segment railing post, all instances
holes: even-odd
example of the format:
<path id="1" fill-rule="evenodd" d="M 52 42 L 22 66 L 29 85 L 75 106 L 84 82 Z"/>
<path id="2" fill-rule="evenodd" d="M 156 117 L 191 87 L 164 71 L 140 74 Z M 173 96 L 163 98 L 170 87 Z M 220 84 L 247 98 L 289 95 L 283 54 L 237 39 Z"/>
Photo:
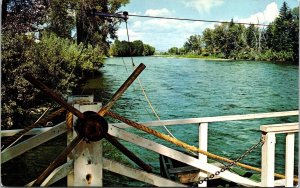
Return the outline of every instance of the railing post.
<path id="1" fill-rule="evenodd" d="M 263 187 L 274 187 L 274 176 L 275 168 L 274 170 L 275 158 L 275 146 L 276 140 L 275 133 L 271 132 L 267 133 L 264 136 L 265 141 L 262 147 L 262 159 L 261 161 L 262 165 L 261 182 Z"/>
<path id="2" fill-rule="evenodd" d="M 200 123 L 199 126 L 199 148 L 202 150 L 207 151 L 208 147 L 208 123 Z M 199 156 L 198 157 L 201 162 L 206 163 L 207 163 L 207 156 L 205 155 L 199 154 Z M 200 172 L 198 175 L 198 177 L 207 177 L 207 172 L 201 171 Z M 198 187 L 207 187 L 207 183 L 205 180 L 202 184 L 198 184 Z"/>
<path id="3" fill-rule="evenodd" d="M 102 146 L 102 141 L 88 143 L 84 141 L 78 144 L 71 154 L 69 155 L 68 160 L 74 160 L 74 168 L 73 172 L 68 175 L 67 182 L 67 186 L 80 186 L 84 187 L 89 186 L 103 186 L 103 169 Z M 101 103 L 92 103 L 93 101 L 88 95 L 87 98 L 91 103 L 82 105 L 80 104 L 74 104 L 75 108 L 82 112 L 89 111 L 93 111 L 98 112 L 101 107 Z M 68 136 L 68 142 L 69 142 L 78 134 L 74 131 L 69 131 Z M 73 126 L 78 117 L 73 116 Z M 71 99 L 76 101 L 77 96 Z M 78 98 L 83 99 L 79 95 Z"/>
<path id="4" fill-rule="evenodd" d="M 294 147 L 295 137 L 295 133 L 288 133 L 286 136 L 286 144 L 285 161 L 285 177 L 286 175 L 285 186 L 288 187 L 293 187 L 293 183 L 294 169 Z"/>

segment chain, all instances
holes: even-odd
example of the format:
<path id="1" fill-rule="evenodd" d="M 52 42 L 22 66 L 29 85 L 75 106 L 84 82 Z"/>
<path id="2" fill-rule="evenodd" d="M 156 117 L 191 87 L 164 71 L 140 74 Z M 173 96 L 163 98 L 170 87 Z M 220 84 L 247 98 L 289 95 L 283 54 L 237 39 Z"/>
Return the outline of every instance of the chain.
<path id="1" fill-rule="evenodd" d="M 234 165 L 243 159 L 250 153 L 257 148 L 260 144 L 263 145 L 264 143 L 264 136 L 262 136 L 259 142 L 254 145 L 251 147 L 239 157 L 235 160 L 227 165 L 226 165 L 219 170 L 217 171 L 213 174 L 212 174 L 208 177 L 206 177 L 202 180 L 201 181 L 199 176 L 199 180 L 198 178 L 199 181 L 198 184 L 202 184 L 205 181 L 207 181 L 214 178 L 214 177 L 227 170 L 234 166 Z"/>

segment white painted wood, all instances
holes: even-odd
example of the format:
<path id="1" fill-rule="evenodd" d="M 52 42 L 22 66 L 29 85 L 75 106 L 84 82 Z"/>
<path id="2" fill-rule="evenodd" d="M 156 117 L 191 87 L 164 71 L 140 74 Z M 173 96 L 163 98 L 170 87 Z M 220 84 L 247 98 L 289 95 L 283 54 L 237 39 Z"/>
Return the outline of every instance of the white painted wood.
<path id="1" fill-rule="evenodd" d="M 94 96 L 92 95 L 71 95 L 73 96 L 68 96 L 68 103 L 72 104 L 74 108 L 78 109 L 79 111 L 80 106 L 79 102 L 80 100 L 83 101 L 83 100 L 92 103 L 94 99 Z M 77 135 L 76 130 L 75 132 L 73 128 L 72 130 L 69 130 L 67 134 L 67 144 L 68 146 Z M 74 186 L 74 171 L 72 171 L 67 177 L 67 185 L 70 186 Z M 67 161 L 73 161 L 73 153 L 75 152 L 73 152 L 67 157 Z M 73 124 L 74 126 L 77 119 L 77 117 L 73 115 Z"/>
<path id="2" fill-rule="evenodd" d="M 264 135 L 265 139 L 265 141 L 262 147 L 262 161 L 261 159 L 262 167 L 262 171 L 261 176 L 262 186 L 265 187 L 274 187 L 274 176 L 275 168 L 274 170 L 275 158 L 275 146 L 276 140 L 275 133 L 266 133 L 268 134 Z"/>
<path id="3" fill-rule="evenodd" d="M 298 122 L 296 123 L 284 123 L 280 124 L 264 125 L 260 126 L 260 130 L 264 132 L 269 132 L 282 133 L 295 132 L 299 132 L 299 124 Z"/>
<path id="4" fill-rule="evenodd" d="M 67 144 L 68 146 L 77 135 L 76 131 L 74 129 L 67 131 Z M 70 186 L 75 186 L 74 183 L 74 171 L 72 171 L 72 172 L 68 174 L 67 179 L 67 185 Z M 69 161 L 73 160 L 74 150 L 71 152 L 72 153 L 68 155 L 67 160 L 68 161 Z M 68 98 L 68 103 L 73 103 L 74 97 L 70 98 L 69 96 Z M 77 104 L 73 104 L 73 107 L 77 109 L 81 108 L 79 106 L 81 105 Z M 77 119 L 77 117 L 73 115 L 73 124 L 74 126 Z"/>
<path id="5" fill-rule="evenodd" d="M 50 140 L 51 139 L 56 137 L 66 132 L 67 130 L 65 122 L 63 122 L 55 126 L 49 130 L 45 132 L 35 136 L 10 148 L 1 153 L 1 164 L 18 156 L 29 150 L 42 144 Z"/>
<path id="6" fill-rule="evenodd" d="M 293 187 L 293 183 L 294 169 L 294 154 L 295 138 L 295 134 L 293 133 L 288 133 L 286 136 L 286 144 L 285 161 L 285 177 L 286 175 L 285 186 L 288 187 Z"/>
<path id="7" fill-rule="evenodd" d="M 279 186 L 284 187 L 285 185 L 285 179 L 279 179 L 274 181 L 274 185 L 275 187 Z"/>
<path id="8" fill-rule="evenodd" d="M 200 169 L 210 173 L 214 173 L 218 170 L 220 170 L 220 168 L 211 164 L 205 163 L 203 163 L 197 159 L 188 155 L 182 153 L 173 149 L 169 148 L 165 146 L 154 142 L 138 136 L 127 132 L 121 129 L 111 126 L 109 126 L 109 134 L 129 142 L 131 142 L 137 145 L 153 151 L 171 158 L 182 162 Z M 227 180 L 232 181 L 245 186 L 260 186 L 260 183 L 254 181 L 240 176 L 236 174 L 232 173 L 228 171 L 224 171 L 226 172 L 220 173 L 219 177 L 220 177 Z"/>
<path id="9" fill-rule="evenodd" d="M 89 142 L 91 143 L 82 142 L 75 147 L 72 154 L 69 156 L 69 160 L 72 159 L 74 160 L 74 171 L 68 177 L 68 186 L 102 186 L 102 180 L 103 176 L 102 171 L 103 167 L 102 156 L 102 140 L 97 142 Z M 101 103 L 80 105 L 77 104 L 73 106 L 82 112 L 89 111 L 93 111 L 98 112 L 101 107 Z M 77 134 L 74 130 L 73 137 Z M 73 119 L 75 122 L 77 118 L 73 117 Z"/>
<path id="10" fill-rule="evenodd" d="M 51 129 L 53 127 L 44 127 L 42 128 L 35 128 L 31 130 L 24 134 L 25 135 L 35 135 L 43 133 Z M 15 129 L 13 130 L 1 130 L 1 137 L 13 136 L 14 135 L 23 130 L 24 129 Z"/>
<path id="11" fill-rule="evenodd" d="M 74 161 L 72 160 L 70 161 L 69 161 L 63 165 L 62 165 L 54 170 L 44 181 L 41 185 L 42 186 L 47 186 L 51 185 L 56 182 L 65 177 L 73 170 Z"/>
<path id="12" fill-rule="evenodd" d="M 207 151 L 208 147 L 208 123 L 201 123 L 199 126 L 199 148 L 203 150 L 203 151 Z M 203 163 L 207 163 L 207 156 L 205 155 L 199 154 L 198 159 Z M 200 171 L 198 175 L 198 179 L 200 177 L 207 177 L 207 173 L 203 171 Z M 207 183 L 205 180 L 202 184 L 198 184 L 198 187 L 207 187 Z"/>
<path id="13" fill-rule="evenodd" d="M 115 161 L 104 158 L 103 159 L 103 168 L 110 171 L 129 177 L 137 180 L 151 184 L 156 186 L 163 187 L 186 187 L 186 185 L 175 182 L 165 178 L 163 178 L 154 174 L 146 172 L 145 171 L 129 167 Z"/>
<path id="14" fill-rule="evenodd" d="M 251 114 L 239 115 L 219 116 L 211 117 L 191 118 L 184 119 L 166 120 L 155 121 L 143 122 L 139 122 L 147 126 L 161 126 L 165 125 L 166 126 L 170 125 L 191 124 L 208 123 L 215 122 L 232 121 L 241 120 L 245 120 L 258 119 L 276 117 L 292 116 L 296 116 L 300 115 L 298 110 L 294 111 L 275 112 L 267 113 L 263 113 Z M 112 125 L 116 126 L 120 128 L 126 128 L 130 127 L 130 126 L 124 123 L 113 123 Z"/>
<path id="15" fill-rule="evenodd" d="M 68 96 L 68 98 L 67 102 L 70 103 L 76 103 L 78 101 L 82 100 L 89 101 L 91 104 L 94 100 L 94 95 L 70 95 L 72 96 Z"/>

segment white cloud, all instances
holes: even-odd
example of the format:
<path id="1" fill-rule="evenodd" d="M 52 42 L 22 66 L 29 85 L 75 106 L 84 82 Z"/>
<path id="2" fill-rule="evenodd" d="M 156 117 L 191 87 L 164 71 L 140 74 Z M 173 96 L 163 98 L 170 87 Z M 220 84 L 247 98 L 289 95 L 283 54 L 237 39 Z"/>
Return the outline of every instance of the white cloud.
<path id="1" fill-rule="evenodd" d="M 173 10 L 171 11 L 166 8 L 161 8 L 163 9 L 150 9 L 146 10 L 145 15 L 148 16 L 168 16 L 172 15 L 175 11 Z"/>
<path id="2" fill-rule="evenodd" d="M 275 20 L 275 19 L 279 14 L 278 6 L 275 2 L 271 2 L 273 3 L 268 4 L 265 9 L 264 11 L 256 13 L 252 15 L 247 18 L 238 19 L 239 22 L 252 23 L 268 24 L 269 23 Z"/>
<path id="3" fill-rule="evenodd" d="M 186 7 L 195 8 L 200 13 L 208 13 L 211 9 L 211 8 L 222 5 L 224 2 L 224 0 L 189 0 L 187 1 L 183 1 L 183 3 L 184 3 Z"/>
<path id="4" fill-rule="evenodd" d="M 149 44 L 157 48 L 157 50 L 166 50 L 174 46 L 181 47 L 190 35 L 197 34 L 201 33 L 204 28 L 205 23 L 201 22 L 194 22 L 173 20 L 155 19 L 137 18 L 129 20 L 128 25 L 129 31 L 130 41 L 141 40 L 145 43 Z M 161 9 L 149 9 L 145 11 L 144 15 L 159 16 L 164 16 L 175 17 L 175 10 L 170 10 L 166 8 Z M 120 29 L 117 32 L 119 40 L 127 40 L 126 30 L 124 25 L 121 25 Z"/>

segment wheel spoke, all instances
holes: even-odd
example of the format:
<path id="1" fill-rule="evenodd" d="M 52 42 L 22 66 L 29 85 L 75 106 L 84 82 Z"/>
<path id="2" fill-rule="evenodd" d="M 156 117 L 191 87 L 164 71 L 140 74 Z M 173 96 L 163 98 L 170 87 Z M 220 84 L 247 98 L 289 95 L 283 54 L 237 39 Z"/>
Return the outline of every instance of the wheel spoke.
<path id="1" fill-rule="evenodd" d="M 40 186 L 46 178 L 50 175 L 53 170 L 62 164 L 70 152 L 79 144 L 83 137 L 77 136 L 60 154 L 47 168 L 36 180 L 33 184 L 32 186 Z"/>
<path id="2" fill-rule="evenodd" d="M 43 91 L 45 93 L 59 104 L 65 108 L 67 110 L 71 112 L 76 116 L 81 119 L 85 118 L 84 117 L 84 116 L 81 112 L 70 105 L 66 102 L 54 92 L 50 89 L 44 84 L 29 74 L 25 74 L 24 77 L 27 80 L 36 87 Z"/>
<path id="3" fill-rule="evenodd" d="M 106 112 L 110 110 L 113 105 L 121 96 L 133 82 L 146 67 L 143 63 L 141 63 L 128 78 L 121 86 L 112 97 L 106 105 L 102 107 L 98 113 L 99 115 L 103 117 L 106 113 Z"/>
<path id="4" fill-rule="evenodd" d="M 125 155 L 134 162 L 140 167 L 144 170 L 148 172 L 151 172 L 152 170 L 151 166 L 150 166 L 144 162 L 133 153 L 124 146 L 117 140 L 112 136 L 107 133 L 105 138 L 118 149 Z"/>

